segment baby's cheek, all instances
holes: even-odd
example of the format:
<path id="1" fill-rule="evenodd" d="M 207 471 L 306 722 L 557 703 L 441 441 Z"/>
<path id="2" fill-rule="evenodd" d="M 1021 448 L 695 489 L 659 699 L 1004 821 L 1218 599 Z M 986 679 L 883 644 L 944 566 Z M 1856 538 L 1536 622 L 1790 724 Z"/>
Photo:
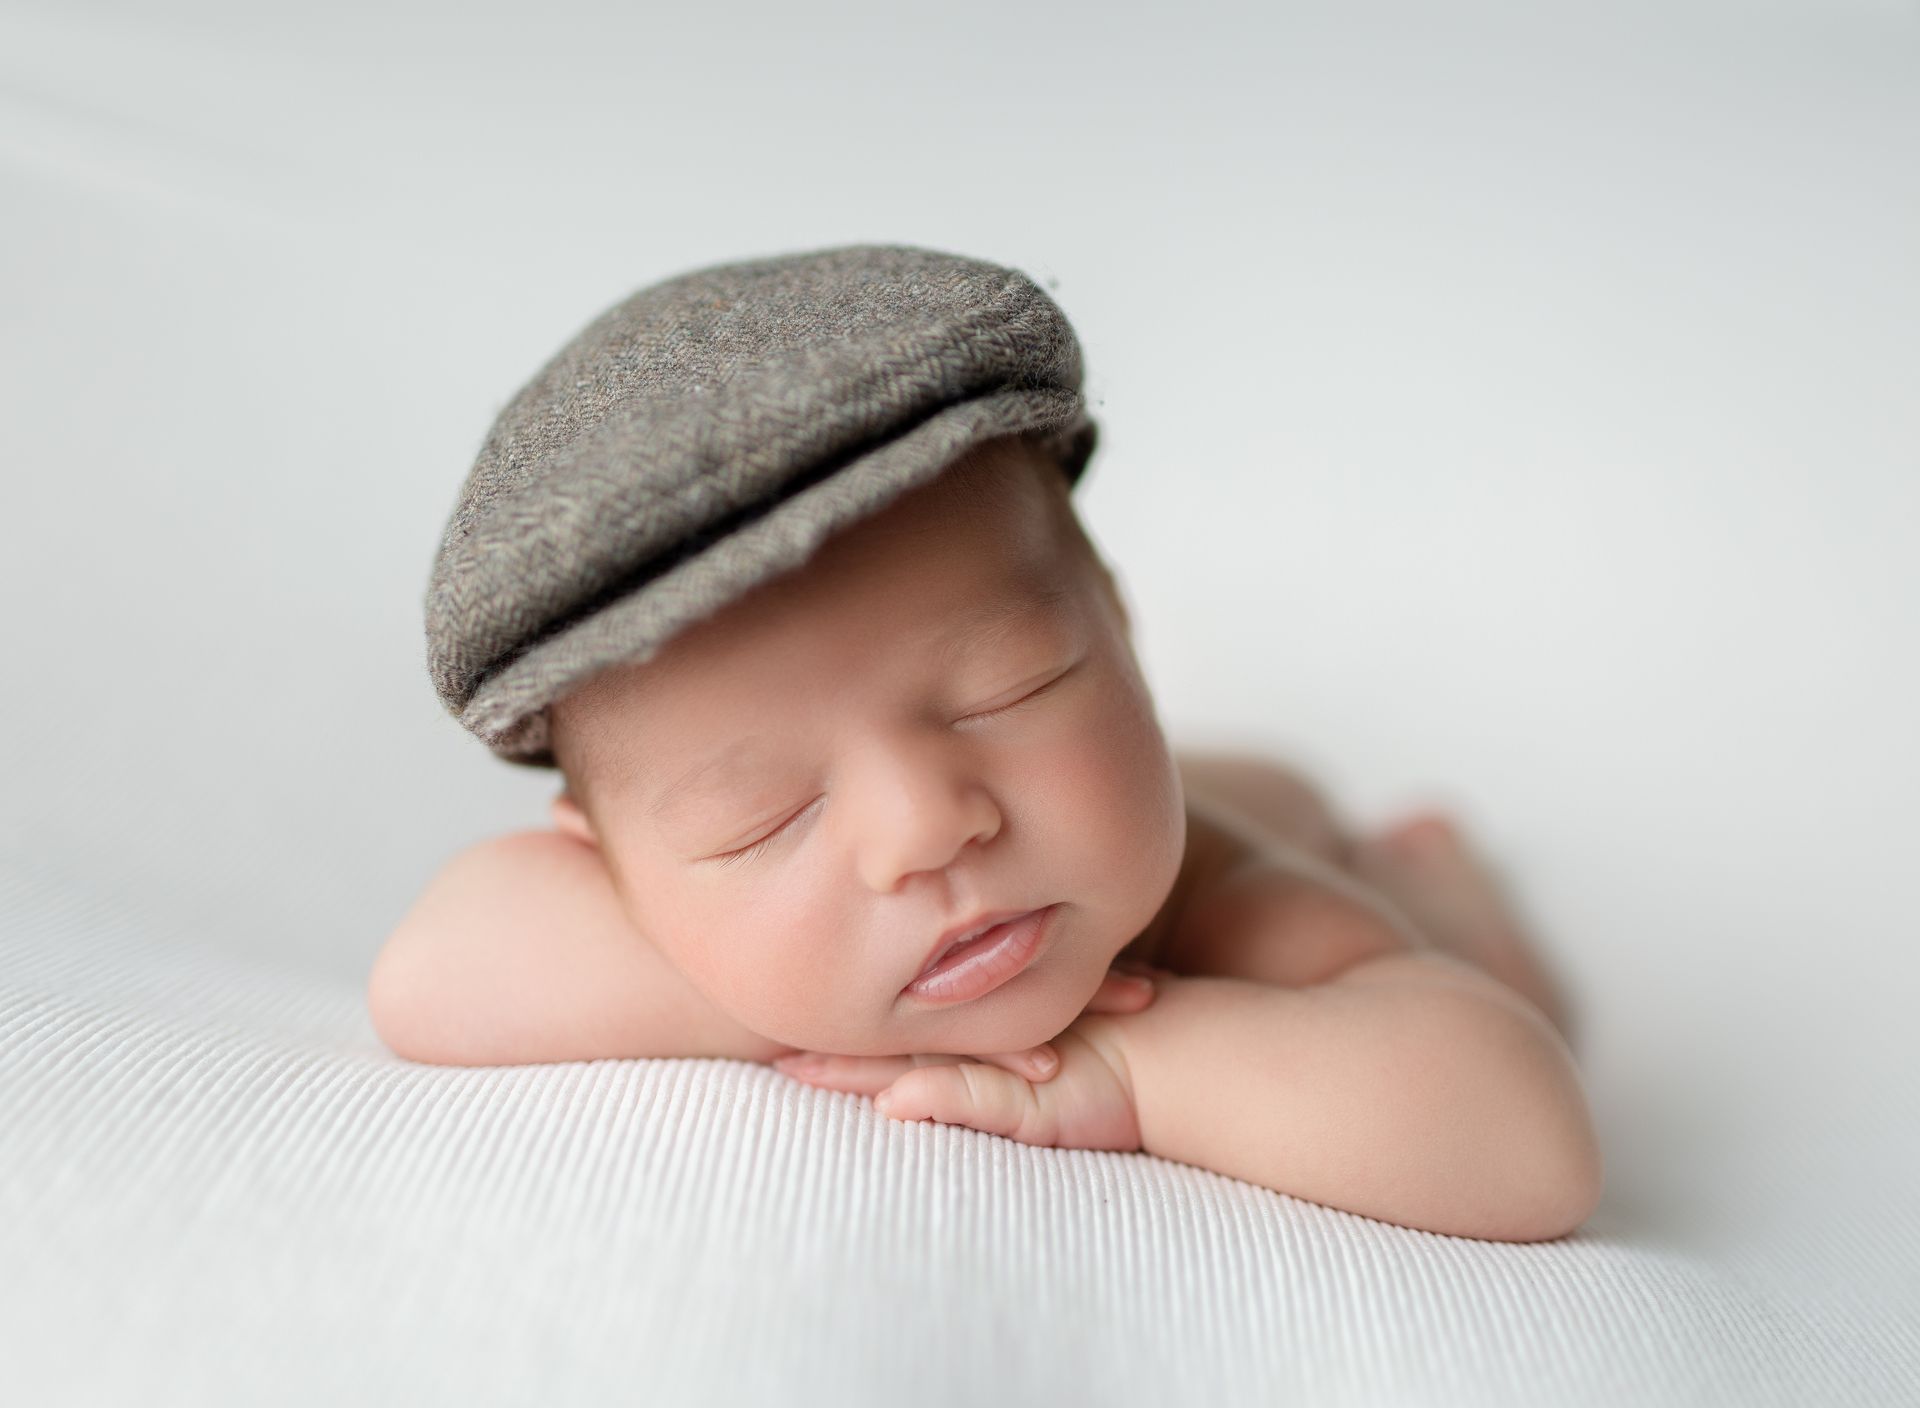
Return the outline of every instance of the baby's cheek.
<path id="1" fill-rule="evenodd" d="M 873 1023 L 883 975 L 858 971 L 860 952 L 855 932 L 845 923 L 824 923 L 796 907 L 778 917 L 736 921 L 716 935 L 720 951 L 711 959 L 714 981 L 738 1021 L 767 1036 L 814 1049 L 850 1051 L 848 1046 L 830 1044 L 829 1038 L 845 1042 Z"/>
<path id="2" fill-rule="evenodd" d="M 1109 746 L 1077 756 L 1069 793 L 1078 800 L 1080 815 L 1074 832 L 1080 837 L 1079 859 L 1092 888 L 1085 901 L 1098 907 L 1102 899 L 1116 932 L 1115 950 L 1152 919 L 1178 877 L 1186 851 L 1185 812 L 1175 763 L 1151 717 L 1122 711 L 1102 738 Z"/>
<path id="3" fill-rule="evenodd" d="M 1117 704 L 1086 728 L 1075 730 L 1053 756 L 1042 779 L 1044 785 L 1081 815 L 1079 830 L 1098 834 L 1107 844 L 1122 843 L 1113 854 L 1117 864 L 1126 865 L 1143 842 L 1164 841 L 1168 818 L 1181 811 L 1176 767 L 1158 727 L 1138 710 Z"/>
<path id="4" fill-rule="evenodd" d="M 752 1016 L 761 1003 L 761 979 L 744 939 L 746 931 L 738 920 L 688 904 L 660 904 L 657 897 L 647 917 L 657 947 L 703 997 L 729 1017 L 758 1031 Z"/>

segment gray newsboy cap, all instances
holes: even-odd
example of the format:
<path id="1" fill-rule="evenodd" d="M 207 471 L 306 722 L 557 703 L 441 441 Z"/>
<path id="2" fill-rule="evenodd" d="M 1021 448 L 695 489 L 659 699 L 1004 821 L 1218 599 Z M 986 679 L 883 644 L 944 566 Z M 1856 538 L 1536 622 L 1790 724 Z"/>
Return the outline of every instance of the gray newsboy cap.
<path id="1" fill-rule="evenodd" d="M 1022 432 L 1060 463 L 1070 488 L 1078 483 L 1098 436 L 1081 398 L 1081 348 L 1062 311 L 1026 274 L 995 264 L 913 246 L 862 244 L 710 266 L 641 289 L 599 316 L 546 363 L 496 417 L 443 533 L 425 597 L 429 673 L 446 709 L 506 762 L 553 768 L 546 707 L 604 667 L 649 659 L 675 634 L 807 559 L 834 533 L 936 476 L 982 440 Z"/>

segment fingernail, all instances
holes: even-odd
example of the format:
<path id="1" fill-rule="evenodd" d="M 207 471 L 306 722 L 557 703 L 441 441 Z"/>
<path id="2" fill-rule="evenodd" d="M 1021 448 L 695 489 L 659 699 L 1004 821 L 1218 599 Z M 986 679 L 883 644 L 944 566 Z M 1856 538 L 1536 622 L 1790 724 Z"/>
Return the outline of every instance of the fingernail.
<path id="1" fill-rule="evenodd" d="M 883 1114 L 887 1113 L 891 1105 L 891 1092 L 887 1090 L 882 1090 L 873 1097 L 876 1110 Z"/>
<path id="2" fill-rule="evenodd" d="M 1125 981 L 1139 991 L 1152 991 L 1155 983 L 1151 977 L 1140 974 L 1126 975 Z"/>
<path id="3" fill-rule="evenodd" d="M 1058 1057 L 1050 1051 L 1033 1054 L 1030 1058 L 1030 1064 L 1041 1076 L 1050 1074 L 1058 1067 Z"/>

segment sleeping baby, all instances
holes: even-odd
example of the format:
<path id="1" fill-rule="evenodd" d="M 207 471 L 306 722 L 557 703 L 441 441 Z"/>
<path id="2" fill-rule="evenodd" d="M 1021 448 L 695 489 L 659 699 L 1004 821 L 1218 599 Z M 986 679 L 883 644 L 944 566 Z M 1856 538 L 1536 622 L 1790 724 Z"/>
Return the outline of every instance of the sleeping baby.
<path id="1" fill-rule="evenodd" d="M 959 1124 L 1035 1145 L 1143 1151 L 1391 1223 L 1514 1242 L 1559 1237 L 1583 1223 L 1601 1196 L 1601 1156 L 1571 1051 L 1568 1009 L 1486 867 L 1446 815 L 1416 815 L 1374 837 L 1353 837 L 1311 784 L 1271 762 L 1171 750 L 1136 658 L 1125 602 L 1071 500 L 1097 438 L 1080 395 L 1079 344 L 1053 300 L 1017 270 L 911 246 L 853 246 L 711 267 L 639 291 L 585 328 L 501 412 L 447 526 L 427 594 L 429 665 L 445 706 L 502 760 L 559 772 L 551 825 L 486 840 L 448 861 L 397 926 L 372 968 L 368 997 L 377 1033 L 401 1057 L 456 1065 L 679 1056 L 767 1061 L 798 1081 L 871 1097 L 880 1117 Z"/>

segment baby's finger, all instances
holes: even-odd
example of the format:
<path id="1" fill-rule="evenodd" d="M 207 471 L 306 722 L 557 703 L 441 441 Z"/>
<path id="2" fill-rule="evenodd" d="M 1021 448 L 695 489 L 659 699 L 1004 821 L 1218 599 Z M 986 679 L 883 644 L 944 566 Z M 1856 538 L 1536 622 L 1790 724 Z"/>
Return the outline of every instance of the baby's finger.
<path id="1" fill-rule="evenodd" d="M 1085 1011 L 1096 1013 L 1122 1013 L 1137 1012 L 1152 1004 L 1156 995 L 1153 979 L 1145 973 L 1123 971 L 1117 968 L 1110 970 L 1100 986 L 1087 1004 Z"/>
<path id="2" fill-rule="evenodd" d="M 1028 1143 L 1047 1146 L 1054 1142 L 1053 1123 L 1034 1085 L 1014 1074 L 978 1061 L 948 1066 L 927 1066 L 908 1072 L 876 1096 L 875 1109 L 888 1118 L 913 1121 L 930 1119 L 938 1123 L 963 1125 Z"/>
<path id="3" fill-rule="evenodd" d="M 857 1056 L 815 1052 L 802 1052 L 775 1059 L 771 1064 L 784 1074 L 808 1084 L 863 1095 L 871 1095 L 883 1089 L 902 1074 L 915 1068 L 914 1058 L 906 1056 Z"/>
<path id="4" fill-rule="evenodd" d="M 1033 1048 L 1019 1052 L 978 1055 L 969 1059 L 990 1064 L 1034 1083 L 1045 1083 L 1058 1073 L 1060 1067 L 1059 1056 L 1050 1043 L 1043 1043 Z"/>

